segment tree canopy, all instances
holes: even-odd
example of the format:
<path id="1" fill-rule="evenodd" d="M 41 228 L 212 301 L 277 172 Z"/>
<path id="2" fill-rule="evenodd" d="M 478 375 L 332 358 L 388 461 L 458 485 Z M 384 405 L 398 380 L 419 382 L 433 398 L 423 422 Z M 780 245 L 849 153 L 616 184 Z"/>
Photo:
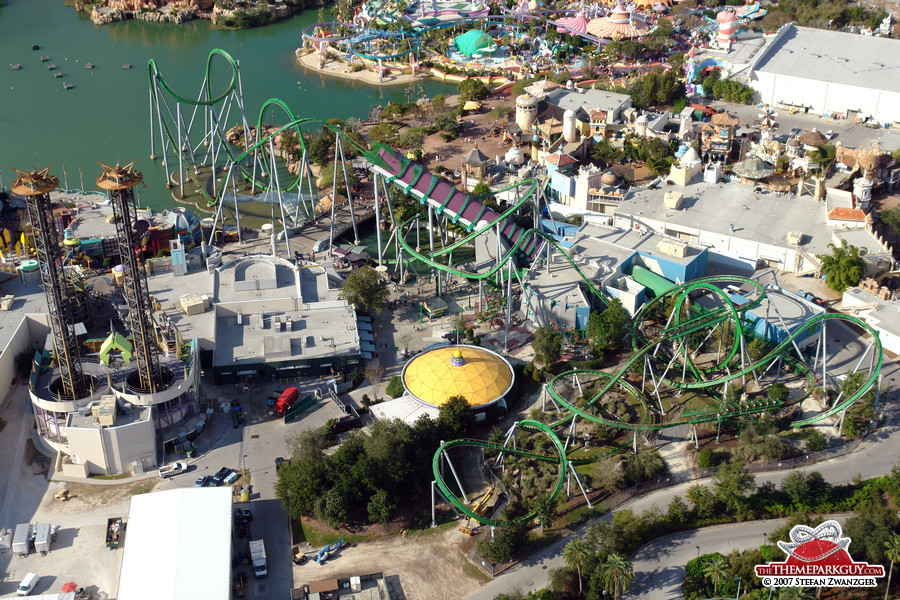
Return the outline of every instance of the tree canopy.
<path id="1" fill-rule="evenodd" d="M 474 418 L 470 407 L 466 398 L 460 395 L 450 397 L 440 408 L 437 422 L 439 427 L 445 434 L 448 439 L 454 439 L 466 436 L 471 430 L 474 424 Z"/>
<path id="2" fill-rule="evenodd" d="M 539 327 L 535 333 L 532 345 L 536 360 L 546 365 L 554 364 L 559 360 L 562 350 L 562 334 L 548 327 Z"/>
<path id="3" fill-rule="evenodd" d="M 858 248 L 849 244 L 846 240 L 842 240 L 840 247 L 830 243 L 831 255 L 820 255 L 816 257 L 820 260 L 822 272 L 828 277 L 826 281 L 829 288 L 841 293 L 849 287 L 856 286 L 865 274 L 866 270 L 866 265 L 861 256 Z"/>
<path id="4" fill-rule="evenodd" d="M 685 91 L 683 83 L 678 78 L 672 69 L 664 71 L 660 70 L 651 71 L 640 78 L 633 84 L 630 90 L 632 105 L 637 108 L 647 108 L 653 106 L 670 105 L 677 99 L 685 97 Z"/>
<path id="5" fill-rule="evenodd" d="M 619 299 L 615 298 L 610 301 L 608 306 L 602 313 L 592 312 L 590 316 L 587 331 L 588 337 L 599 351 L 610 350 L 617 350 L 623 342 L 629 317 L 627 312 Z"/>
<path id="6" fill-rule="evenodd" d="M 458 87 L 460 103 L 464 103 L 469 100 L 481 100 L 487 98 L 489 90 L 481 80 L 476 78 L 468 78 L 459 83 Z"/>
<path id="7" fill-rule="evenodd" d="M 346 180 L 343 164 L 338 162 L 337 167 L 337 193 L 347 196 L 348 192 L 346 183 L 349 182 L 351 188 L 355 187 L 359 182 L 354 169 L 348 167 L 346 170 Z M 331 161 L 321 170 L 318 185 L 320 189 L 324 189 L 330 191 L 334 186 L 335 162 Z"/>
<path id="8" fill-rule="evenodd" d="M 388 284 L 374 268 L 365 266 L 354 270 L 347 275 L 341 290 L 343 298 L 358 310 L 365 312 L 381 313 L 385 307 L 389 298 L 390 292 Z"/>

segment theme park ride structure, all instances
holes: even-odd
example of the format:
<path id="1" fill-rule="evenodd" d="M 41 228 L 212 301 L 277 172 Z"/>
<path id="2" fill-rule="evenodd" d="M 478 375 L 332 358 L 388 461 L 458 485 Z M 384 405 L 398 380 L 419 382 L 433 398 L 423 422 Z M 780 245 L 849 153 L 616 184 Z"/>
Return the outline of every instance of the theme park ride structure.
<path id="1" fill-rule="evenodd" d="M 17 177 L 10 191 L 24 197 L 33 232 L 36 255 L 40 266 L 41 284 L 46 296 L 54 347 L 54 352 L 60 371 L 60 376 L 50 391 L 61 400 L 77 400 L 90 394 L 93 384 L 90 377 L 83 374 L 72 304 L 74 300 L 70 291 L 71 286 L 62 267 L 62 251 L 49 193 L 59 186 L 59 178 L 49 175 L 48 167 L 39 171 L 27 172 L 16 169 Z"/>
<path id="2" fill-rule="evenodd" d="M 745 324 L 747 312 L 760 307 L 767 296 L 767 288 L 754 280 L 728 276 L 704 278 L 682 284 L 649 302 L 628 325 L 633 347 L 627 362 L 614 372 L 575 368 L 552 378 L 545 391 L 557 408 L 556 420 L 548 426 L 523 420 L 511 428 L 503 445 L 475 440 L 453 440 L 443 444 L 434 457 L 435 488 L 459 511 L 478 522 L 493 525 L 499 521 L 470 510 L 460 479 L 453 474 L 461 499 L 443 479 L 440 465 L 445 463 L 455 472 L 447 450 L 470 445 L 557 464 L 559 477 L 551 492 L 553 499 L 561 493 L 567 474 L 583 485 L 571 465 L 599 459 L 602 451 L 589 456 L 572 450 L 578 419 L 632 433 L 635 447 L 638 432 L 689 424 L 696 442 L 696 424 L 783 410 L 784 402 L 728 398 L 728 386 L 745 387 L 749 376 L 758 381 L 774 367 L 775 379 L 785 366 L 808 380 L 803 398 L 809 395 L 821 372 L 820 386 L 839 391 L 822 412 L 792 422 L 794 428 L 816 423 L 839 413 L 843 416 L 851 405 L 874 388 L 877 402 L 883 348 L 876 332 L 857 318 L 838 314 L 821 314 L 789 329 L 775 307 L 774 323 L 780 323 L 788 334 L 763 356 L 752 359 L 748 350 L 750 330 Z M 438 272 L 496 286 L 506 297 L 507 340 L 514 279 L 525 290 L 528 271 L 551 264 L 551 254 L 558 254 L 579 275 L 585 288 L 604 305 L 611 300 L 585 273 L 557 241 L 537 227 L 544 203 L 545 180 L 525 179 L 494 193 L 511 192 L 512 198 L 502 211 L 493 209 L 387 147 L 376 143 L 371 151 L 361 147 L 336 126 L 315 119 L 297 118 L 284 102 L 272 99 L 263 104 L 254 130 L 244 125 L 243 151 L 237 152 L 225 142 L 223 111 L 214 109 L 214 102 L 202 98 L 211 88 L 207 80 L 194 106 L 203 109 L 207 125 L 200 144 L 188 148 L 181 117 L 176 128 L 160 123 L 164 147 L 177 153 L 180 167 L 205 144 L 208 157 L 223 157 L 224 184 L 208 190 L 208 204 L 217 208 L 217 221 L 226 202 L 234 200 L 235 215 L 239 220 L 238 201 L 273 196 L 285 214 L 283 194 L 308 182 L 310 203 L 319 194 L 307 174 L 308 160 L 303 128 L 315 125 L 335 134 L 335 168 L 332 192 L 336 198 L 340 177 L 348 181 L 343 147 L 348 144 L 367 159 L 374 177 L 376 219 L 380 223 L 382 206 L 387 207 L 394 230 L 384 245 L 378 231 L 378 264 L 386 263 L 382 252 L 393 243 L 395 250 L 394 275 L 402 280 L 405 271 L 419 262 Z M 827 327 L 839 320 L 862 328 L 872 340 L 852 371 L 868 371 L 859 389 L 844 394 L 828 367 Z M 304 167 L 281 186 L 275 137 L 289 131 L 297 134 Z M 674 414 L 670 395 L 686 390 L 707 390 L 723 397 L 708 408 Z M 640 403 L 640 420 L 631 424 L 611 417 L 603 407 L 603 399 L 614 390 Z M 454 266 L 453 251 L 488 239 L 491 259 L 476 272 Z M 517 429 L 548 436 L 558 451 L 557 456 L 532 455 L 515 446 Z M 391 201 L 391 189 L 415 197 L 423 210 L 401 222 L 396 220 Z M 568 380 L 583 393 L 581 381 L 589 378 L 604 382 L 596 393 L 579 401 L 558 390 Z M 715 359 L 702 364 L 694 358 L 717 331 L 728 342 Z M 821 329 L 812 366 L 797 344 L 797 339 L 817 328 Z M 673 307 L 664 326 L 646 327 L 647 316 L 665 302 Z M 173 96 L 151 62 L 151 97 Z M 752 298 L 739 304 L 721 288 L 729 284 L 749 287 Z M 276 108 L 288 115 L 288 123 L 263 128 L 264 114 Z M 428 251 L 408 238 L 427 217 Z M 464 227 L 465 233 L 452 242 L 446 232 L 450 223 Z M 635 367 L 642 372 L 640 387 L 626 380 Z M 255 194 L 238 197 L 238 183 Z M 219 101 L 235 91 L 236 73 L 228 93 L 217 96 Z M 768 329 L 769 315 L 766 311 L 764 331 Z M 168 137 L 172 129 L 178 129 L 177 137 Z M 181 116 L 180 99 L 175 113 Z"/>
<path id="3" fill-rule="evenodd" d="M 97 186 L 108 193 L 112 203 L 119 247 L 119 255 L 123 269 L 123 281 L 122 292 L 128 308 L 127 312 L 134 341 L 134 355 L 137 365 L 136 376 L 129 382 L 133 388 L 145 392 L 154 393 L 160 390 L 166 381 L 173 379 L 160 364 L 156 331 L 152 319 L 152 308 L 145 269 L 139 253 L 141 233 L 135 230 L 139 223 L 133 189 L 143 181 L 142 173 L 134 169 L 134 161 L 123 166 L 109 166 L 101 164 L 103 171 L 96 181 Z"/>

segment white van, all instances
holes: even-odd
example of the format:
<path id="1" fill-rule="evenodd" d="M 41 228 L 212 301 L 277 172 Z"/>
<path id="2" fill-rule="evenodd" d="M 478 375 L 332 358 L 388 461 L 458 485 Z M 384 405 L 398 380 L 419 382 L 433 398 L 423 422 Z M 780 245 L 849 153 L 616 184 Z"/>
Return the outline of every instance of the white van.
<path id="1" fill-rule="evenodd" d="M 38 584 L 40 578 L 35 572 L 29 572 L 21 582 L 17 590 L 17 596 L 28 596 Z"/>

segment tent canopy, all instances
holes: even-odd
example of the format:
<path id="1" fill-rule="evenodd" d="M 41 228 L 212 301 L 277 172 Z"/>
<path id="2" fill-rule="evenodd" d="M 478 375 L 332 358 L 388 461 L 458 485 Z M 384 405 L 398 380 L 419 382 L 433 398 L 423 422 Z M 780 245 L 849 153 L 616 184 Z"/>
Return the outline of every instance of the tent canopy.
<path id="1" fill-rule="evenodd" d="M 466 56 L 472 56 L 481 51 L 490 49 L 493 45 L 493 40 L 489 35 L 479 29 L 474 29 L 458 36 L 454 40 L 454 44 L 459 51 Z"/>

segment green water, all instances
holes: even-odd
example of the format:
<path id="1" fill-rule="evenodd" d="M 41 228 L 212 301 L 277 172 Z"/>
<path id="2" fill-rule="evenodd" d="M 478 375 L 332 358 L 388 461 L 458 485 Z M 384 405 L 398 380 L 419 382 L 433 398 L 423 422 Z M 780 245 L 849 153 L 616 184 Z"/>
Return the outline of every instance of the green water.
<path id="1" fill-rule="evenodd" d="M 309 10 L 267 27 L 240 31 L 216 30 L 205 20 L 195 20 L 178 25 L 129 21 L 101 26 L 94 25 L 87 16 L 63 5 L 63 0 L 0 0 L 0 177 L 7 190 L 16 175 L 8 167 L 28 169 L 54 164 L 51 172 L 63 181 L 65 167 L 69 188 L 80 188 L 79 167 L 83 170 L 85 190 L 95 189 L 94 182 L 100 170 L 95 162 L 112 163 L 136 160 L 148 187 L 140 189 L 141 202 L 159 210 L 177 205 L 165 187 L 165 173 L 160 161 L 150 161 L 148 60 L 153 57 L 171 88 L 184 97 L 195 98 L 199 95 L 207 54 L 214 48 L 224 49 L 241 62 L 245 106 L 250 120 L 255 122 L 259 107 L 268 98 L 282 98 L 298 116 L 318 118 L 364 118 L 373 104 L 386 104 L 388 100 L 405 102 L 404 86 L 377 87 L 308 72 L 293 58 L 304 27 L 317 21 L 315 10 Z M 446 89 L 438 82 L 425 82 L 425 90 L 430 96 Z M 53 62 L 65 76 L 57 80 L 46 67 Z M 217 81 L 223 89 L 231 78 L 216 69 Z M 20 71 L 10 71 L 9 64 L 22 64 Z M 96 65 L 92 71 L 82 68 L 87 61 Z M 63 82 L 74 84 L 74 89 L 63 90 Z M 39 61 L 42 54 L 50 57 L 48 64 Z M 132 64 L 131 70 L 122 70 L 124 62 Z M 33 43 L 42 47 L 32 52 Z"/>

